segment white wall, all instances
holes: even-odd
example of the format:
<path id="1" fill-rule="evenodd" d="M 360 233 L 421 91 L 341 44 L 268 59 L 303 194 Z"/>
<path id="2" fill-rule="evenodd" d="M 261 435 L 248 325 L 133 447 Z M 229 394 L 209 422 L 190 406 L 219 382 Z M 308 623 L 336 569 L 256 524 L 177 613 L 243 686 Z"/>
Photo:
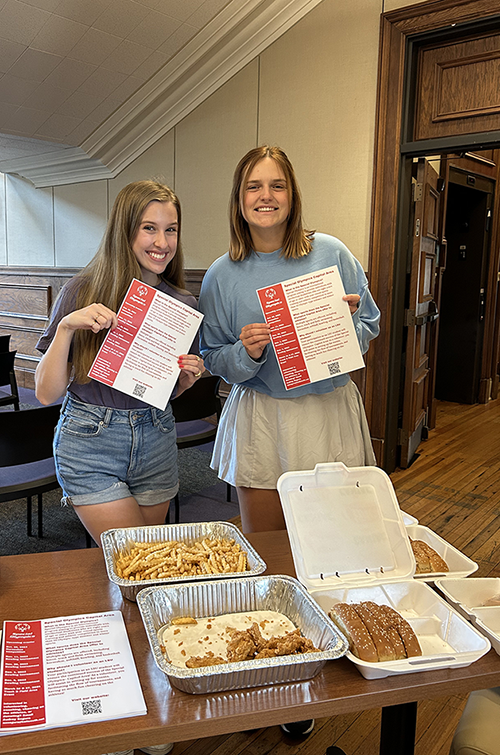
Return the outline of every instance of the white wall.
<path id="1" fill-rule="evenodd" d="M 81 267 L 89 261 L 99 245 L 109 210 L 119 190 L 130 181 L 154 177 L 161 178 L 178 192 L 183 210 L 183 242 L 188 268 L 206 268 L 227 249 L 228 232 L 227 207 L 233 170 L 240 157 L 253 146 L 266 142 L 284 147 L 296 169 L 304 198 L 306 226 L 341 237 L 367 269 L 374 137 L 380 13 L 414 3 L 407 0 L 324 0 L 255 60 L 250 63 L 114 179 L 38 190 L 28 182 L 15 176 L 0 177 L 0 264 Z"/>

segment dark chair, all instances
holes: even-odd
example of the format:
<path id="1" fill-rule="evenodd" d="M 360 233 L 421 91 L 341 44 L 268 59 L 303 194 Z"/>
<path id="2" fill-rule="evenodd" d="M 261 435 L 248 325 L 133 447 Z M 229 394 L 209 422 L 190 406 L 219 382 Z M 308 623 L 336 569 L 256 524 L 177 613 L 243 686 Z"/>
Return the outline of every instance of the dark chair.
<path id="1" fill-rule="evenodd" d="M 38 536 L 43 538 L 43 516 L 42 499 L 43 493 L 53 490 L 59 487 L 55 472 L 52 447 L 54 430 L 59 418 L 61 404 L 15 412 L 1 412 L 0 420 L 0 503 L 27 497 L 27 535 L 32 536 L 32 497 L 38 495 Z M 88 548 L 91 542 L 90 536 L 86 533 Z"/>
<path id="2" fill-rule="evenodd" d="M 13 404 L 15 411 L 19 411 L 19 395 L 14 366 L 16 351 L 0 352 L 0 386 L 10 385 L 10 393 L 6 395 L 0 391 L 0 406 Z"/>
<path id="3" fill-rule="evenodd" d="M 11 335 L 9 334 L 7 335 L 1 335 L 0 338 L 0 352 L 8 352 L 10 348 L 10 341 Z"/>
<path id="4" fill-rule="evenodd" d="M 177 435 L 177 445 L 179 449 L 194 447 L 207 443 L 215 439 L 222 406 L 218 391 L 220 377 L 207 374 L 201 378 L 189 389 L 171 401 L 173 413 L 176 423 Z M 175 523 L 179 522 L 180 514 L 178 493 L 174 499 L 175 513 Z M 190 428 L 182 428 L 179 423 L 186 423 L 188 422 L 196 422 L 196 431 L 191 433 Z M 231 485 L 227 483 L 226 501 L 231 502 Z M 207 418 L 215 418 L 213 422 L 206 421 Z"/>

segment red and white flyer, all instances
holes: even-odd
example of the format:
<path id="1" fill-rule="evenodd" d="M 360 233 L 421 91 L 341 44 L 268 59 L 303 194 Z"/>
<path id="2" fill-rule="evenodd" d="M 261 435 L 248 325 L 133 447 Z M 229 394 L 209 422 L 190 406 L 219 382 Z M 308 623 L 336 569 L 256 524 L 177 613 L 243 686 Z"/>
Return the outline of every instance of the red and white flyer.
<path id="1" fill-rule="evenodd" d="M 271 338 L 283 379 L 287 390 L 340 375 L 363 367 L 364 363 L 348 304 L 342 298 L 345 294 L 338 267 L 335 266 L 256 290 L 265 319 L 271 330 Z"/>
<path id="2" fill-rule="evenodd" d="M 28 621 L 5 621 L 2 640 L 2 656 L 0 676 L 0 735 L 147 714 L 146 707 L 121 612 L 111 611 L 101 613 Z"/>
<path id="3" fill-rule="evenodd" d="M 166 407 L 179 375 L 178 356 L 188 352 L 203 318 L 202 314 L 172 297 L 134 278 L 117 315 L 119 324 L 113 331 L 109 331 L 98 352 L 89 373 L 90 377 L 162 410 Z"/>

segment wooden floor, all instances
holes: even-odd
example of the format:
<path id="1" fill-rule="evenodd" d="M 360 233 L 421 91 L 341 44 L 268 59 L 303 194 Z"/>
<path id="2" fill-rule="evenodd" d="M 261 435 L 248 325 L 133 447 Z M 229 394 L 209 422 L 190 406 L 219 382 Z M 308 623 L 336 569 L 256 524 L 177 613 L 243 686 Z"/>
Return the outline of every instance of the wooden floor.
<path id="1" fill-rule="evenodd" d="M 478 576 L 500 576 L 500 399 L 485 405 L 468 406 L 443 402 L 439 404 L 436 428 L 418 450 L 419 456 L 409 469 L 396 471 L 391 477 L 402 509 L 417 517 L 421 524 L 429 526 L 479 564 Z M 327 747 L 334 744 L 343 749 L 347 755 L 378 755 L 380 709 L 317 721 L 314 732 L 302 742 L 288 740 L 278 727 L 175 744 L 173 755 L 265 755 L 271 752 L 275 755 L 324 755 Z M 453 697 L 425 701 L 419 704 L 415 754 L 420 755 L 448 755 L 452 737 L 465 702 L 465 697 Z"/>

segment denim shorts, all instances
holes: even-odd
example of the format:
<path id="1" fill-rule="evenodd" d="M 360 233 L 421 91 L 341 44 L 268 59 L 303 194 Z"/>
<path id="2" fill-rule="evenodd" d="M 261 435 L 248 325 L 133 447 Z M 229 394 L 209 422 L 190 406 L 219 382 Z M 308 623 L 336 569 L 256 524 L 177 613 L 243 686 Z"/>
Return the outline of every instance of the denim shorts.
<path id="1" fill-rule="evenodd" d="M 126 410 L 115 409 L 84 403 L 67 395 L 63 403 L 61 414 L 54 436 L 54 454 L 57 477 L 63 490 L 63 500 L 76 506 L 109 502 L 133 496 L 141 506 L 154 505 L 173 499 L 178 491 L 177 453 L 175 424 L 170 403 L 164 411 L 153 408 Z"/>

